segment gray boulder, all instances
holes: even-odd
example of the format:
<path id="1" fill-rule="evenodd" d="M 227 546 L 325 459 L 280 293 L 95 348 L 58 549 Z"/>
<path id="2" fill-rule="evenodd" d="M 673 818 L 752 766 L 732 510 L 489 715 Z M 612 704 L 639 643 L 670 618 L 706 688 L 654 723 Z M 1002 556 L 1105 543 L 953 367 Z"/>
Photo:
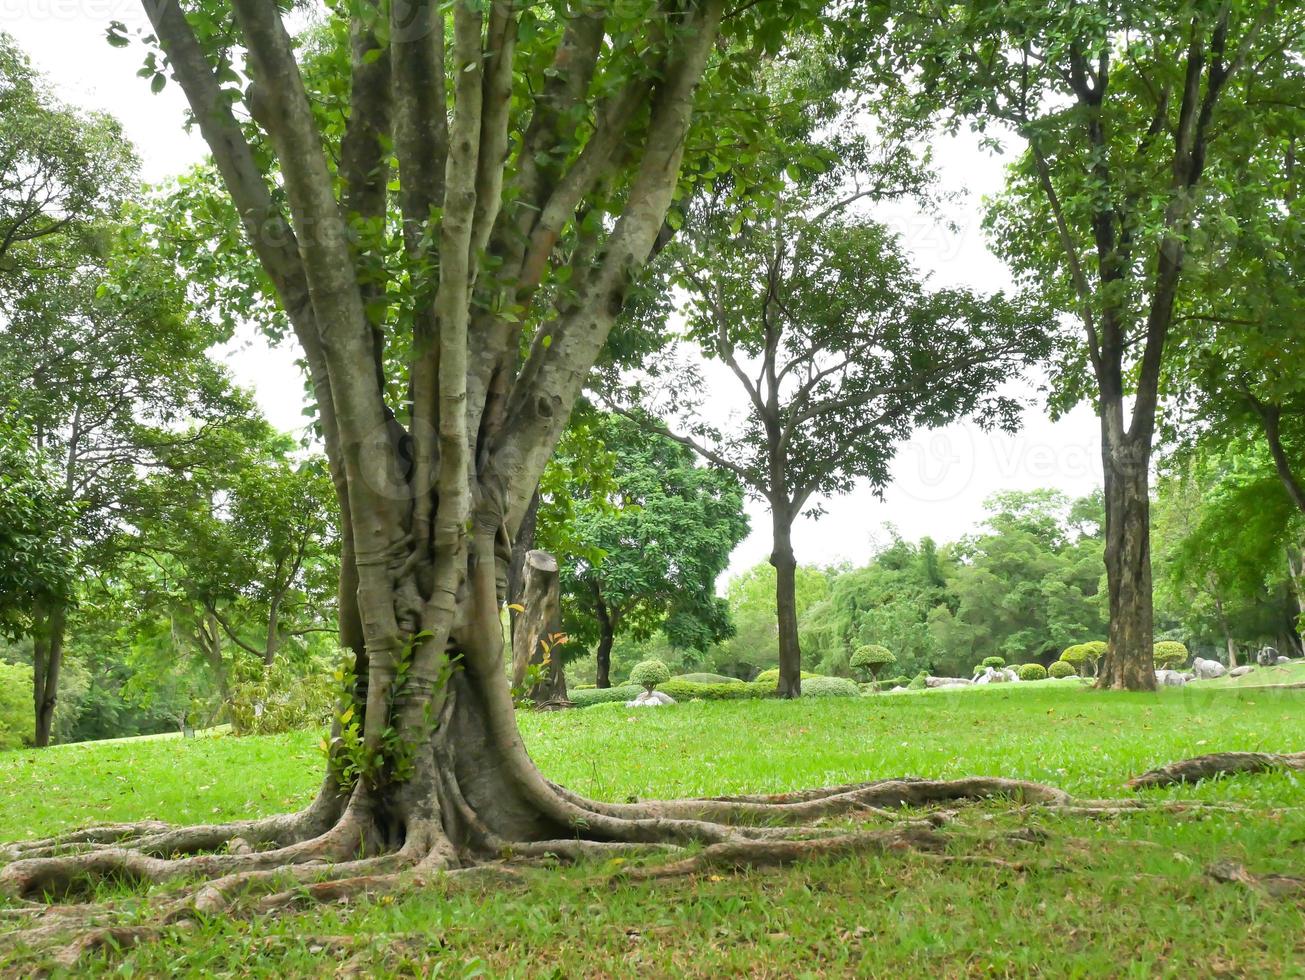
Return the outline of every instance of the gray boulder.
<path id="1" fill-rule="evenodd" d="M 972 683 L 977 685 L 997 683 L 1018 682 L 1019 678 L 1017 672 L 1010 668 L 996 669 L 989 667 L 979 674 Z"/>
<path id="2" fill-rule="evenodd" d="M 1291 663 L 1290 658 L 1279 656 L 1276 661 L 1276 665 L 1285 665 Z"/>
<path id="3" fill-rule="evenodd" d="M 1191 667 L 1196 679 L 1203 680 L 1215 679 L 1224 676 L 1227 672 L 1227 668 L 1217 661 L 1200 658 L 1195 658 Z"/>
<path id="4" fill-rule="evenodd" d="M 1158 686 L 1166 687 L 1171 686 L 1180 687 L 1186 684 L 1194 676 L 1192 674 L 1166 669 L 1156 670 L 1156 678 Z"/>
<path id="5" fill-rule="evenodd" d="M 1260 666 L 1272 666 L 1279 662 L 1279 651 L 1275 648 L 1271 646 L 1266 646 L 1257 654 L 1257 661 Z"/>
<path id="6" fill-rule="evenodd" d="M 665 693 L 658 691 L 644 691 L 634 699 L 625 703 L 625 707 L 654 707 L 667 706 L 676 704 L 675 700 Z"/>
<path id="7" fill-rule="evenodd" d="M 1229 671 L 1228 676 L 1235 678 L 1247 675 L 1257 668 L 1253 665 L 1243 665 Z"/>
<path id="8" fill-rule="evenodd" d="M 974 682 L 964 678 L 927 676 L 925 685 L 929 688 L 939 688 L 953 686 L 968 686 Z"/>

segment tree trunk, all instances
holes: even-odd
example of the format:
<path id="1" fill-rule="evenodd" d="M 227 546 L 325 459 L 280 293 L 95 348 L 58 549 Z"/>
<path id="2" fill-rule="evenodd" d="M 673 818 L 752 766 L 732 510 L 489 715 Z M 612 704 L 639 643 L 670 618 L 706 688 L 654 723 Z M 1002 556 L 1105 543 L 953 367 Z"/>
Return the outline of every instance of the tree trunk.
<path id="1" fill-rule="evenodd" d="M 512 554 L 508 569 L 507 594 L 509 605 L 525 605 L 522 601 L 527 553 L 534 548 L 538 511 L 540 504 L 540 492 L 536 486 L 513 543 Z M 515 638 L 519 613 L 514 609 L 510 609 L 511 636 Z"/>
<path id="2" fill-rule="evenodd" d="M 39 748 L 48 747 L 51 741 L 54 713 L 57 701 L 59 677 L 63 658 L 66 626 L 66 610 L 61 606 L 55 606 L 46 613 L 34 642 L 34 745 Z"/>
<path id="3" fill-rule="evenodd" d="M 519 611 L 513 639 L 513 667 L 512 684 L 514 692 L 520 692 L 527 681 L 529 668 L 534 666 L 542 669 L 542 673 L 530 688 L 529 697 L 537 706 L 564 703 L 567 697 L 562 655 L 559 566 L 554 556 L 540 550 L 532 550 L 525 556 L 520 603 L 525 609 Z"/>
<path id="4" fill-rule="evenodd" d="M 1154 690 L 1156 685 L 1153 652 L 1154 633 L 1149 506 L 1149 440 L 1125 436 L 1121 439 L 1103 419 L 1104 490 L 1106 510 L 1106 561 L 1110 616 L 1108 646 L 1096 683 L 1102 689 Z"/>
<path id="5" fill-rule="evenodd" d="M 777 693 L 782 698 L 798 698 L 801 693 L 801 660 L 796 603 L 796 562 L 791 542 L 791 525 L 779 507 L 772 506 L 773 522 L 773 547 L 770 562 L 776 570 L 776 599 L 778 638 L 779 670 Z"/>
<path id="6" fill-rule="evenodd" d="M 606 689 L 611 687 L 610 676 L 611 654 L 614 641 L 615 625 L 610 611 L 603 599 L 596 583 L 594 583 L 595 607 L 599 628 L 599 641 L 596 653 L 596 688 Z"/>
<path id="7" fill-rule="evenodd" d="M 1238 660 L 1236 644 L 1229 628 L 1229 624 L 1226 617 L 1222 600 L 1217 593 L 1214 598 L 1216 614 L 1225 637 L 1229 669 L 1235 669 L 1238 665 Z"/>

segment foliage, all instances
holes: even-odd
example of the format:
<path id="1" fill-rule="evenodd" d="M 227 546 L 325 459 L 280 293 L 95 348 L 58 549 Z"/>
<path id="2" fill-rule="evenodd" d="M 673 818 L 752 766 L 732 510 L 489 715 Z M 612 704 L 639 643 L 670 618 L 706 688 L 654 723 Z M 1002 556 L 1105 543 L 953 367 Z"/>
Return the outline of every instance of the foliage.
<path id="1" fill-rule="evenodd" d="M 719 674 L 699 672 L 673 676 L 671 680 L 703 684 L 736 684 L 743 683 L 742 679 Z"/>
<path id="2" fill-rule="evenodd" d="M 1071 665 L 1081 674 L 1085 674 L 1089 671 L 1095 670 L 1096 665 L 1105 654 L 1107 649 L 1107 644 L 1103 641 L 1088 641 L 1090 642 L 1073 645 L 1065 649 L 1060 656 L 1060 660 Z"/>
<path id="3" fill-rule="evenodd" d="M 650 692 L 660 684 L 663 684 L 670 680 L 670 672 L 666 664 L 659 660 L 647 660 L 635 665 L 630 674 L 629 683 L 633 685 L 640 685 Z"/>
<path id="4" fill-rule="evenodd" d="M 991 656 L 983 659 L 977 667 L 981 668 L 1002 669 L 1006 664 L 1005 659 L 999 656 Z"/>
<path id="5" fill-rule="evenodd" d="M 754 679 L 754 683 L 775 684 L 778 680 L 779 676 L 779 672 L 778 668 L 772 668 L 759 672 Z M 802 671 L 800 680 L 805 681 L 809 679 L 813 679 L 823 676 L 819 674 Z"/>
<path id="6" fill-rule="evenodd" d="M 597 688 L 580 688 L 569 691 L 570 700 L 579 707 L 585 707 L 603 703 L 622 702 L 632 700 L 639 696 L 644 690 L 640 685 L 626 685 L 601 689 Z"/>
<path id="7" fill-rule="evenodd" d="M 802 691 L 803 697 L 855 697 L 860 695 L 860 688 L 855 682 L 845 678 L 833 677 L 814 677 L 803 681 Z"/>
<path id="8" fill-rule="evenodd" d="M 673 679 L 660 686 L 661 692 L 667 694 L 679 702 L 695 700 L 732 700 L 761 699 L 775 697 L 775 683 L 753 682 L 701 683 Z"/>
<path id="9" fill-rule="evenodd" d="M 768 562 L 762 562 L 731 578 L 726 587 L 726 601 L 736 634 L 714 649 L 707 660 L 717 671 L 746 679 L 778 663 L 776 594 L 776 569 Z M 799 623 L 806 623 L 815 614 L 814 609 L 828 594 L 830 577 L 826 570 L 799 565 L 795 577 L 796 606 Z"/>
<path id="10" fill-rule="evenodd" d="M 714 586 L 735 545 L 747 534 L 748 523 L 742 511 L 742 490 L 730 475 L 696 465 L 690 450 L 664 438 L 649 435 L 632 422 L 616 416 L 599 415 L 590 422 L 591 435 L 612 459 L 610 485 L 595 486 L 589 475 L 592 447 L 577 455 L 560 454 L 551 465 L 570 474 L 558 490 L 541 487 L 539 542 L 580 542 L 583 546 L 561 554 L 564 624 L 570 636 L 580 645 L 611 644 L 618 633 L 639 640 L 661 631 L 674 648 L 702 651 L 733 634 L 726 604 L 715 595 Z M 567 536 L 554 526 L 562 499 L 567 502 Z"/>
<path id="11" fill-rule="evenodd" d="M 923 690 L 927 689 L 927 672 L 921 671 L 913 678 L 907 686 L 908 690 Z"/>
<path id="12" fill-rule="evenodd" d="M 32 724 L 31 719 L 33 680 L 32 669 L 29 665 L 9 663 L 0 659 L 0 751 L 15 749 L 31 743 Z"/>
<path id="13" fill-rule="evenodd" d="M 339 692 L 328 671 L 320 664 L 316 670 L 295 671 L 283 664 L 275 664 L 264 669 L 258 678 L 233 684 L 229 709 L 234 732 L 239 735 L 268 735 L 308 728 L 320 729 L 330 723 L 338 702 Z"/>
<path id="14" fill-rule="evenodd" d="M 1156 669 L 1172 669 L 1186 664 L 1190 656 L 1188 649 L 1184 644 L 1174 641 L 1162 641 L 1154 644 L 1153 653 Z"/>
<path id="15" fill-rule="evenodd" d="M 1029 663 L 1020 666 L 1017 670 L 1017 675 L 1021 681 L 1034 681 L 1047 679 L 1048 675 L 1048 669 L 1042 665 L 1037 663 Z"/>
<path id="16" fill-rule="evenodd" d="M 1060 679 L 1077 676 L 1077 671 L 1073 665 L 1063 660 L 1059 660 L 1052 663 L 1047 669 L 1047 675 L 1053 679 Z"/>
<path id="17" fill-rule="evenodd" d="M 877 679 L 878 675 L 885 666 L 896 663 L 896 657 L 885 647 L 878 645 L 870 644 L 858 648 L 853 654 L 849 662 L 851 668 L 871 674 L 873 678 Z"/>
<path id="18" fill-rule="evenodd" d="M 16 638 L 34 629 L 34 614 L 39 607 L 69 604 L 73 598 L 74 555 L 70 536 L 76 514 L 45 458 L 32 447 L 28 430 L 15 420 L 12 409 L 0 408 L 0 637 Z"/>

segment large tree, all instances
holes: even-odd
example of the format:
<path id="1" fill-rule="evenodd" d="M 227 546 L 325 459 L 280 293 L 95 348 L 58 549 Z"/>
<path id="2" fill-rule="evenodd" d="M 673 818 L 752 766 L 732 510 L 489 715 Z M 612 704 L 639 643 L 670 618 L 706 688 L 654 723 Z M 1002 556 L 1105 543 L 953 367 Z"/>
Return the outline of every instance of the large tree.
<path id="1" fill-rule="evenodd" d="M 786 33 L 812 21 L 818 5 L 798 0 L 730 6 L 721 0 L 642 0 L 521 5 L 510 0 L 330 5 L 319 47 L 304 46 L 288 31 L 279 5 L 260 0 L 145 3 L 165 64 L 153 59 L 184 91 L 255 251 L 304 352 L 341 513 L 340 627 L 355 679 L 337 723 L 328 776 L 316 800 L 300 814 L 160 833 L 152 826 L 114 830 L 117 846 L 80 855 L 15 861 L 0 872 L 0 885 L 28 896 L 91 871 L 147 879 L 282 870 L 282 880 L 352 877 L 341 889 L 370 888 L 382 872 L 456 867 L 487 856 L 586 853 L 614 843 L 635 847 L 693 840 L 770 854 L 774 848 L 724 824 L 757 819 L 754 800 L 606 804 L 577 797 L 548 782 L 528 759 L 515 726 L 499 613 L 513 538 L 548 457 L 633 281 L 659 244 L 687 151 L 707 154 L 723 170 L 778 107 L 749 88 L 752 65 L 780 56 Z M 858 807 L 862 795 L 842 791 L 785 813 L 791 820 Z M 391 194 L 400 201 L 402 228 L 385 225 Z M 235 838 L 259 844 L 210 853 Z M 991 792 L 968 782 L 945 793 Z"/>
<path id="2" fill-rule="evenodd" d="M 922 104 L 943 107 L 1000 138 L 1003 123 L 1026 143 L 989 218 L 998 249 L 1021 277 L 1041 285 L 1049 299 L 1080 322 L 1081 338 L 1067 364 L 1059 404 L 1090 398 L 1100 417 L 1106 512 L 1106 562 L 1110 607 L 1109 650 L 1098 682 L 1103 688 L 1154 688 L 1152 580 L 1149 535 L 1149 482 L 1162 370 L 1197 226 L 1219 209 L 1207 192 L 1209 174 L 1240 145 L 1257 141 L 1262 118 L 1254 106 L 1299 58 L 1302 11 L 1270 0 L 1197 0 L 1169 5 L 1127 1 L 1090 5 L 1073 1 L 941 4 L 929 1 L 897 5 L 901 65 L 917 66 Z"/>
<path id="3" fill-rule="evenodd" d="M 1018 402 L 997 393 L 997 387 L 1046 350 L 1049 325 L 1029 306 L 960 289 L 926 290 L 893 235 L 883 226 L 846 210 L 868 192 L 854 191 L 842 197 L 795 192 L 755 219 L 711 201 L 693 214 L 683 236 L 663 256 L 670 279 L 685 292 L 687 333 L 710 358 L 725 365 L 741 391 L 742 419 L 723 432 L 702 418 L 706 388 L 689 386 L 696 374 L 665 372 L 669 382 L 654 405 L 672 420 L 665 432 L 732 473 L 770 510 L 778 621 L 780 696 L 799 697 L 801 656 L 795 590 L 797 562 L 792 540 L 793 522 L 822 496 L 849 492 L 860 479 L 883 489 L 898 443 L 918 427 L 940 425 L 972 413 L 982 424 L 1014 425 Z"/>
<path id="4" fill-rule="evenodd" d="M 748 531 L 742 491 L 732 474 L 697 465 L 692 451 L 664 437 L 650 436 L 638 424 L 614 415 L 601 418 L 598 436 L 615 457 L 613 501 L 588 499 L 583 482 L 571 494 L 577 501 L 571 533 L 598 553 L 566 555 L 562 574 L 564 621 L 570 640 L 595 644 L 597 687 L 610 687 L 611 651 L 618 633 L 642 640 L 660 630 L 675 648 L 703 651 L 733 634 L 725 602 L 715 595 L 715 582 L 726 567 L 733 549 Z"/>

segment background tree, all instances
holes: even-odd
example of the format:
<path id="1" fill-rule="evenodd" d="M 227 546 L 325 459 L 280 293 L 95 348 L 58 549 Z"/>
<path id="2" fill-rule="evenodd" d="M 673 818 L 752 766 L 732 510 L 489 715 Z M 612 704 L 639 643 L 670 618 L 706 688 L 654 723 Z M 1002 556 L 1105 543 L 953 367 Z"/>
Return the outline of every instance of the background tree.
<path id="1" fill-rule="evenodd" d="M 690 222 L 690 231 L 664 254 L 670 277 L 687 293 L 687 333 L 708 356 L 726 365 L 748 399 L 744 417 L 726 434 L 701 421 L 702 391 L 690 394 L 673 384 L 666 405 L 674 437 L 738 477 L 771 511 L 779 638 L 780 696 L 800 695 L 800 641 L 795 599 L 796 558 L 792 545 L 792 525 L 801 512 L 819 509 L 812 498 L 848 492 L 859 479 L 882 489 L 898 442 L 919 426 L 940 425 L 971 413 L 984 425 L 1014 426 L 1018 403 L 996 393 L 996 387 L 1045 350 L 1046 325 L 1030 307 L 961 290 L 925 291 L 892 235 L 879 224 L 844 213 L 850 198 L 820 200 L 794 195 L 757 220 L 706 208 Z"/>
<path id="2" fill-rule="evenodd" d="M 732 635 L 726 603 L 715 595 L 716 580 L 726 568 L 732 551 L 748 532 L 748 521 L 742 511 L 743 491 L 732 474 L 696 465 L 693 451 L 669 439 L 650 435 L 638 423 L 616 416 L 604 416 L 596 427 L 596 435 L 614 456 L 614 507 L 604 499 L 592 503 L 582 482 L 572 487 L 568 496 L 576 502 L 569 533 L 599 553 L 564 555 L 562 576 L 566 632 L 571 642 L 595 646 L 597 687 L 610 687 L 611 648 L 618 634 L 639 640 L 661 631 L 673 647 L 701 652 Z"/>
<path id="3" fill-rule="evenodd" d="M 918 67 L 921 99 L 985 129 L 1004 122 L 1027 143 L 988 219 L 997 248 L 1020 277 L 1040 283 L 1050 299 L 1082 322 L 1083 338 L 1067 360 L 1057 403 L 1064 406 L 1091 395 L 1101 420 L 1106 511 L 1106 561 L 1110 603 L 1110 651 L 1100 676 L 1100 686 L 1149 690 L 1156 684 L 1150 656 L 1154 631 L 1149 534 L 1149 477 L 1162 367 L 1196 227 L 1218 208 L 1206 193 L 1209 173 L 1255 137 L 1261 123 L 1253 105 L 1266 79 L 1295 75 L 1301 11 L 1282 9 L 1272 0 L 1235 3 L 1195 2 L 1160 8 L 1146 2 L 1121 2 L 1092 7 L 1074 3 L 898 4 L 898 68 Z"/>

